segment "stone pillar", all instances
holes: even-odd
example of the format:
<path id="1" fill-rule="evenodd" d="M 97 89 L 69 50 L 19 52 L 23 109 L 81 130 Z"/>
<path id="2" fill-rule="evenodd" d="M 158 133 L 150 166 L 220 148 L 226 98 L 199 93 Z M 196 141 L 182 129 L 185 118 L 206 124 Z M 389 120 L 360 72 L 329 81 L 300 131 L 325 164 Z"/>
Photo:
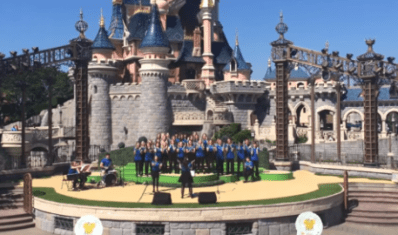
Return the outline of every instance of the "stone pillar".
<path id="1" fill-rule="evenodd" d="M 253 125 L 253 129 L 255 133 L 255 139 L 258 140 L 259 140 L 260 134 L 259 125 L 260 127 L 259 122 L 257 118 L 255 121 L 254 127 Z"/>
<path id="2" fill-rule="evenodd" d="M 289 145 L 293 144 L 295 142 L 294 129 L 294 124 L 292 120 L 289 121 L 288 132 L 288 141 Z"/>
<path id="3" fill-rule="evenodd" d="M 206 87 L 209 87 L 212 82 L 213 84 L 215 77 L 215 69 L 213 63 L 213 59 L 214 55 L 212 53 L 212 18 L 212 6 L 211 2 L 205 1 L 202 2 L 203 18 L 203 31 L 204 49 L 203 58 L 205 62 L 205 64 L 202 69 L 202 71 L 201 78 L 205 81 Z"/>
<path id="4" fill-rule="evenodd" d="M 344 123 L 344 121 L 342 125 L 341 123 L 340 132 L 340 136 L 342 141 L 346 140 L 345 139 L 345 137 L 346 125 Z"/>
<path id="5" fill-rule="evenodd" d="M 382 125 L 381 136 L 382 138 L 386 138 L 387 136 L 387 124 L 385 119 L 383 120 L 382 121 Z"/>
<path id="6" fill-rule="evenodd" d="M 94 145 L 103 146 L 109 147 L 112 143 L 112 133 L 111 102 L 109 94 L 109 84 L 115 79 L 117 71 L 116 67 L 111 64 L 99 64 L 95 62 L 89 64 L 89 81 L 91 89 L 92 98 L 91 103 L 91 120 L 89 134 L 90 132 L 90 145 Z"/>
<path id="7" fill-rule="evenodd" d="M 311 120 L 311 116 L 309 116 L 310 122 L 309 120 L 309 125 L 307 131 L 307 137 L 308 141 L 307 139 L 307 144 L 312 144 L 312 129 Z"/>

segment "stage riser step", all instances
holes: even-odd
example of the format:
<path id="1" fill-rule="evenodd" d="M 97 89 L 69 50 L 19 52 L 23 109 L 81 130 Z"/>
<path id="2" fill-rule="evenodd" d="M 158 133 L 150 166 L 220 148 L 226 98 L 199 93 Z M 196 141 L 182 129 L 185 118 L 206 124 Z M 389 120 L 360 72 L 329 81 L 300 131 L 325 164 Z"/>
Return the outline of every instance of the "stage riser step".
<path id="1" fill-rule="evenodd" d="M 350 213 L 349 212 L 349 217 L 374 218 L 383 219 L 381 218 L 390 219 L 398 219 L 398 212 L 396 213 L 390 213 L 372 212 L 361 212 L 354 210 Z"/>
<path id="2" fill-rule="evenodd" d="M 2 194 L 4 195 L 0 195 L 0 200 L 9 199 L 16 199 L 23 198 L 23 194 Z"/>
<path id="3" fill-rule="evenodd" d="M 35 227 L 35 223 L 33 222 L 30 222 L 26 223 L 16 224 L 5 226 L 0 226 L 0 232 L 11 231 L 22 229 L 31 228 L 31 227 Z"/>
<path id="4" fill-rule="evenodd" d="M 391 213 L 389 212 L 394 213 L 398 212 L 398 205 L 394 204 L 383 203 L 365 202 L 359 202 L 358 206 L 352 209 L 354 210 L 361 211 L 380 212 Z"/>
<path id="5" fill-rule="evenodd" d="M 354 217 L 349 217 L 344 221 L 361 224 L 376 225 L 393 225 L 398 227 L 398 219 L 394 220 L 390 220 L 373 218 Z"/>
<path id="6" fill-rule="evenodd" d="M 29 217 L 14 218 L 8 219 L 0 220 L 0 227 L 9 225 L 13 224 L 17 224 L 33 222 L 33 218 L 31 216 Z"/>
<path id="7" fill-rule="evenodd" d="M 397 198 L 398 200 L 398 192 L 396 193 L 371 193 L 367 192 L 365 193 L 349 192 L 348 194 L 349 198 L 351 196 L 358 196 L 365 197 L 363 196 L 375 197 L 392 198 Z"/>
<path id="8" fill-rule="evenodd" d="M 397 204 L 398 206 L 398 199 L 382 198 L 378 197 L 372 198 L 374 197 L 349 197 L 349 200 L 358 200 L 361 204 L 361 202 L 370 203 L 375 203 L 392 204 Z"/>

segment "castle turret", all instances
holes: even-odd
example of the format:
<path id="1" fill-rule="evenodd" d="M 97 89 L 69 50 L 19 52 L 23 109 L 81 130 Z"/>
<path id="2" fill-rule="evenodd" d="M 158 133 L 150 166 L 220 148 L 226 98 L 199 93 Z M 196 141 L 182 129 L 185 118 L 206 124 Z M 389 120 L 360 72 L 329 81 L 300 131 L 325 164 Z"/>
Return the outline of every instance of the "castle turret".
<path id="1" fill-rule="evenodd" d="M 124 28 L 122 10 L 122 0 L 113 0 L 113 4 L 112 17 L 110 25 L 108 32 L 110 33 L 109 38 L 111 39 L 115 39 L 122 40 L 124 35 Z"/>
<path id="2" fill-rule="evenodd" d="M 92 46 L 93 54 L 93 62 L 90 63 L 88 68 L 89 78 L 89 93 L 91 96 L 90 100 L 91 104 L 91 122 L 89 126 L 90 128 L 90 145 L 97 145 L 107 149 L 112 143 L 112 131 L 111 108 L 111 103 L 109 95 L 109 84 L 115 79 L 116 73 L 116 68 L 108 62 L 111 57 L 114 47 L 108 37 L 105 27 L 104 19 L 101 13 L 100 28 Z"/>
<path id="3" fill-rule="evenodd" d="M 166 57 L 170 49 L 168 39 L 162 28 L 162 25 L 159 16 L 159 11 L 157 6 L 153 1 L 152 4 L 150 19 L 150 23 L 146 34 L 141 43 L 140 48 L 144 55 L 144 58 L 139 61 L 141 65 L 140 74 L 142 79 L 141 86 L 141 98 L 139 131 L 138 135 L 147 137 L 149 139 L 154 139 L 158 133 L 165 132 L 169 130 L 171 124 L 170 111 L 167 106 L 167 82 L 169 74 L 168 65 L 170 61 Z"/>
<path id="4" fill-rule="evenodd" d="M 212 31 L 213 33 L 212 26 L 212 12 L 214 5 L 214 4 L 213 0 L 202 0 L 202 2 L 200 6 L 203 11 L 203 26 L 204 38 L 203 36 L 204 44 L 204 51 L 203 55 L 202 55 L 205 62 L 205 64 L 202 69 L 202 73 L 201 77 L 205 82 L 207 87 L 208 86 L 214 82 L 215 76 L 215 68 L 213 64 L 213 59 L 214 55 L 212 53 Z"/>
<path id="5" fill-rule="evenodd" d="M 224 71 L 224 80 L 240 80 L 244 81 L 246 80 L 250 80 L 251 71 L 251 67 L 248 65 L 244 59 L 240 49 L 238 35 L 237 33 L 236 38 L 236 45 L 234 51 L 230 60 L 225 67 L 223 71 Z"/>

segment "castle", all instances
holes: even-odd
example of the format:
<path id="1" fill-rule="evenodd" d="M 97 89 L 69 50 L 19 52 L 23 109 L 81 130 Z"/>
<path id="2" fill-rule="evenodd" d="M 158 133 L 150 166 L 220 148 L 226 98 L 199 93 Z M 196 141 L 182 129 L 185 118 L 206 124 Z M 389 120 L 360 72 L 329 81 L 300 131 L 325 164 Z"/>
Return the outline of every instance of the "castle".
<path id="1" fill-rule="evenodd" d="M 196 131 L 211 134 L 215 127 L 240 122 L 242 129 L 252 130 L 258 140 L 275 140 L 275 72 L 271 67 L 271 60 L 264 81 L 251 81 L 251 64 L 245 61 L 237 37 L 233 50 L 228 43 L 218 18 L 219 0 L 193 0 L 188 2 L 184 0 L 113 0 L 113 13 L 109 29 L 105 29 L 105 19 L 101 18 L 100 28 L 93 44 L 93 59 L 89 66 L 90 138 L 90 145 L 109 146 L 116 148 L 118 143 L 123 142 L 128 146 L 133 145 L 142 135 L 152 140 L 158 132 Z M 362 119 L 363 115 L 361 87 L 348 85 L 342 92 L 341 123 L 337 124 L 336 111 L 336 91 L 334 82 L 325 82 L 320 76 L 315 82 L 315 118 L 316 142 L 336 142 L 336 126 L 341 124 L 342 140 L 352 140 L 363 139 Z M 310 136 L 311 128 L 311 109 L 309 76 L 301 67 L 297 66 L 291 71 L 289 83 L 289 110 L 290 114 L 289 139 L 292 143 L 299 136 Z M 387 132 L 393 130 L 392 114 L 398 114 L 398 100 L 390 94 L 390 84 L 380 88 L 379 100 L 380 138 L 387 138 Z"/>

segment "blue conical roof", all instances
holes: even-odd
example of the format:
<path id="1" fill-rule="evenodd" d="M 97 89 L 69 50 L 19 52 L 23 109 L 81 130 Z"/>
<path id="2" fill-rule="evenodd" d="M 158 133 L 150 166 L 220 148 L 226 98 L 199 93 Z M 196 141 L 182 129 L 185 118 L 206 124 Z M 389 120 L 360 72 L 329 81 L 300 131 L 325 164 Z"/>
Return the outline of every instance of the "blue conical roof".
<path id="1" fill-rule="evenodd" d="M 140 46 L 140 48 L 151 47 L 169 47 L 169 41 L 166 34 L 163 30 L 162 25 L 160 21 L 158 8 L 156 4 L 155 3 L 152 7 L 150 18 L 150 23 L 145 36 Z"/>
<path id="2" fill-rule="evenodd" d="M 107 32 L 104 27 L 101 26 L 95 39 L 92 45 L 92 49 L 110 49 L 114 50 L 115 48 L 111 41 L 109 40 Z"/>
<path id="3" fill-rule="evenodd" d="M 123 39 L 124 32 L 124 28 L 122 14 L 121 6 L 120 4 L 117 4 L 113 5 L 112 19 L 111 22 L 108 32 L 110 33 L 110 38 L 115 39 Z"/>
<path id="4" fill-rule="evenodd" d="M 237 66 L 237 71 L 245 70 L 249 70 L 251 69 L 244 59 L 242 54 L 238 42 L 233 52 L 232 58 L 231 59 L 229 63 L 225 66 L 224 71 L 230 71 L 230 68 L 232 59 L 235 59 Z"/>

